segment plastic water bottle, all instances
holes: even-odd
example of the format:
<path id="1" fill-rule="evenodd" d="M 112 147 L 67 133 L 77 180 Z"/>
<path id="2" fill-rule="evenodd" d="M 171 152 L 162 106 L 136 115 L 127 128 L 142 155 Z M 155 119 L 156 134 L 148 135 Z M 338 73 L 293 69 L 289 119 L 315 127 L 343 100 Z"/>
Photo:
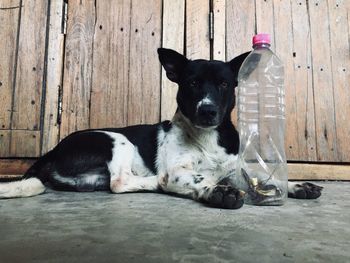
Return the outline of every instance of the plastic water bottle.
<path id="1" fill-rule="evenodd" d="M 270 49 L 270 36 L 267 34 L 259 34 L 253 37 L 253 50 L 244 61 L 240 69 L 238 77 L 238 127 L 240 138 L 240 145 L 237 169 L 238 186 L 242 188 L 246 191 L 246 198 L 245 202 L 256 205 L 282 205 L 287 197 L 287 185 L 288 181 L 286 160 L 284 147 L 285 117 L 284 73 L 283 66 L 280 60 Z"/>

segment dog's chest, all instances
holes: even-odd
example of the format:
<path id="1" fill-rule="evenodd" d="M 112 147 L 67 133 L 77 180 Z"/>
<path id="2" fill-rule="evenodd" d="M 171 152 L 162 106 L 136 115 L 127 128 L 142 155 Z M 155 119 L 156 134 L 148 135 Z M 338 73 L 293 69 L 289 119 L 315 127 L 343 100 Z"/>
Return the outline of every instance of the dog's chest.
<path id="1" fill-rule="evenodd" d="M 193 159 L 194 161 L 194 170 L 198 172 L 198 173 L 207 177 L 212 177 L 218 180 L 234 173 L 236 168 L 237 156 L 226 154 L 225 150 L 218 145 L 210 149 L 211 151 L 203 152 L 199 151 L 195 154 Z"/>
<path id="2" fill-rule="evenodd" d="M 227 154 L 225 148 L 220 146 L 218 143 L 218 134 L 216 131 L 208 132 L 204 132 L 200 134 L 192 134 L 182 130 L 182 129 L 175 127 L 167 133 L 161 134 L 159 140 L 158 163 L 158 167 L 161 172 L 168 172 L 173 169 L 184 168 L 191 169 L 206 177 L 212 177 L 216 180 L 227 176 L 235 172 L 237 156 L 232 154 Z"/>

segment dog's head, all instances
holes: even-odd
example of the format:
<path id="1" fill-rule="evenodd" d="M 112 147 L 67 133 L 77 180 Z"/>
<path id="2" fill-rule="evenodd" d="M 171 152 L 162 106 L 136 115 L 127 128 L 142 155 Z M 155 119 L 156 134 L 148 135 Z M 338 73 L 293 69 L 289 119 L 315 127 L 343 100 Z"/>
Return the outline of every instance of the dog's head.
<path id="1" fill-rule="evenodd" d="M 245 53 L 226 63 L 221 61 L 195 60 L 189 60 L 181 54 L 169 49 L 159 48 L 158 51 L 160 61 L 166 72 L 167 77 L 172 81 L 178 84 L 179 88 L 177 95 L 178 108 L 184 116 L 190 120 L 193 125 L 199 128 L 214 128 L 221 124 L 225 117 L 229 117 L 231 112 L 235 105 L 235 94 L 234 89 L 237 85 L 237 78 L 239 69 L 244 60 L 249 53 Z"/>

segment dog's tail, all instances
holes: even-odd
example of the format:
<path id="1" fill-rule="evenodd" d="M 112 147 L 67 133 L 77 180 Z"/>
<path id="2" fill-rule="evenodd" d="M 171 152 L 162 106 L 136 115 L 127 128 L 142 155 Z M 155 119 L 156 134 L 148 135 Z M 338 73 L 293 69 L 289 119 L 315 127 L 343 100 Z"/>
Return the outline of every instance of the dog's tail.
<path id="1" fill-rule="evenodd" d="M 48 176 L 50 172 L 51 168 L 51 163 L 53 152 L 51 151 L 40 158 L 30 167 L 23 177 L 18 178 L 0 178 L 0 199 L 10 198 L 14 198 L 27 197 L 38 195 L 45 191 L 45 187 L 44 183 L 48 181 Z"/>

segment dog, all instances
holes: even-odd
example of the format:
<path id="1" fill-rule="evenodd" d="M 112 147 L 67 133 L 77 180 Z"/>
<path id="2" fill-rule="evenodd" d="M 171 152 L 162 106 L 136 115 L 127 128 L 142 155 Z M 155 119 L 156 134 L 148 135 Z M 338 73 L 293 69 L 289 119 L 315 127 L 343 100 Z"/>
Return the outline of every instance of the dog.
<path id="1" fill-rule="evenodd" d="M 0 198 L 10 198 L 34 196 L 43 193 L 47 184 L 57 190 L 86 192 L 104 190 L 109 190 L 113 193 L 120 193 L 144 191 L 160 191 L 192 198 L 213 207 L 231 209 L 241 208 L 244 202 L 244 192 L 234 186 L 234 181 L 239 145 L 239 135 L 231 121 L 231 112 L 235 105 L 235 94 L 234 90 L 237 85 L 237 77 L 240 66 L 249 53 L 244 53 L 228 62 L 201 60 L 190 60 L 175 51 L 159 47 L 158 51 L 159 59 L 169 80 L 178 84 L 177 102 L 178 107 L 172 121 L 165 121 L 152 125 L 140 125 L 121 128 L 113 128 L 78 131 L 66 137 L 52 150 L 37 160 L 21 179 L 2 179 L 0 186 Z M 300 184 L 289 182 L 288 193 L 290 197 L 310 199 L 318 198 L 321 194 L 322 187 L 309 183 Z"/>

